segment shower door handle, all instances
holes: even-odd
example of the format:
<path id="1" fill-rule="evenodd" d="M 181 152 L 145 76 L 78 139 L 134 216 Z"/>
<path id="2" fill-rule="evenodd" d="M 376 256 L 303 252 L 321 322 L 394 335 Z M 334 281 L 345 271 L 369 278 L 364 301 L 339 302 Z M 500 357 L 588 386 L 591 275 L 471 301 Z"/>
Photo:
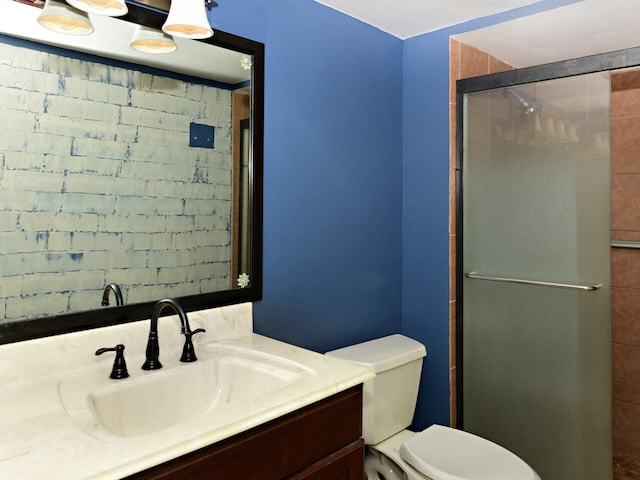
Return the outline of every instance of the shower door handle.
<path id="1" fill-rule="evenodd" d="M 469 279 L 511 283 L 548 287 L 559 288 L 582 291 L 593 291 L 600 288 L 602 284 L 590 285 L 580 285 L 550 282 L 502 277 L 477 274 L 476 272 L 469 272 L 464 275 Z"/>

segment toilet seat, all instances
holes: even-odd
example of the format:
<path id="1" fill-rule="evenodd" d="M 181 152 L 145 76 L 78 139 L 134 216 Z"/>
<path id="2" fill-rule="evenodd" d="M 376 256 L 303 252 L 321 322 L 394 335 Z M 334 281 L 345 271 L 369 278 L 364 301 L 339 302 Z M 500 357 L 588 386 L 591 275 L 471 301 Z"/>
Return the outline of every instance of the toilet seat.
<path id="1" fill-rule="evenodd" d="M 433 425 L 402 443 L 400 447 L 400 458 L 427 477 L 439 480 L 541 480 L 537 473 L 519 457 L 495 443 L 467 432 L 439 425 Z"/>

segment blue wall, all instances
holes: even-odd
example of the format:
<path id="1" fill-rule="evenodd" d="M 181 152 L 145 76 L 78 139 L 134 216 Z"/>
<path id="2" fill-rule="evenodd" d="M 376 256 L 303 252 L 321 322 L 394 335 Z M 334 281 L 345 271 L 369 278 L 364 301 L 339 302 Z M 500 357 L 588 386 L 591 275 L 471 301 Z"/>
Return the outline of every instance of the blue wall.
<path id="1" fill-rule="evenodd" d="M 227 3 L 237 10 L 243 10 L 236 0 L 228 2 L 219 1 L 215 22 L 221 28 L 264 42 L 266 46 L 265 111 L 264 259 L 264 299 L 255 304 L 254 324 L 257 332 L 314 350 L 322 351 L 399 331 L 401 323 L 402 188 L 401 156 L 402 152 L 402 41 L 311 0 L 264 0 L 254 7 L 244 2 L 250 25 L 234 24 L 235 12 L 227 20 L 223 8 Z"/>
<path id="2" fill-rule="evenodd" d="M 401 294 L 401 197 L 402 193 L 401 148 L 401 41 L 318 4 L 289 0 L 275 2 L 278 8 L 270 7 L 267 49 L 265 151 L 265 185 L 264 300 L 256 305 L 256 330 L 315 350 L 322 351 L 400 330 Z"/>
<path id="3" fill-rule="evenodd" d="M 403 173 L 404 177 L 403 298 L 403 333 L 424 343 L 427 348 L 427 357 L 424 362 L 420 395 L 415 420 L 417 429 L 432 423 L 449 424 L 449 407 L 448 270 L 449 126 L 449 62 L 448 33 L 438 32 L 404 42 L 404 152 Z"/>
<path id="4" fill-rule="evenodd" d="M 318 351 L 322 351 L 400 331 L 425 343 L 429 354 L 425 363 L 415 426 L 449 422 L 448 353 L 448 67 L 448 37 L 455 34 L 571 3 L 576 0 L 544 0 L 536 4 L 403 41 L 310 0 L 220 0 L 210 16 L 214 27 L 266 43 L 265 139 L 264 298 L 253 307 L 256 332 Z"/>

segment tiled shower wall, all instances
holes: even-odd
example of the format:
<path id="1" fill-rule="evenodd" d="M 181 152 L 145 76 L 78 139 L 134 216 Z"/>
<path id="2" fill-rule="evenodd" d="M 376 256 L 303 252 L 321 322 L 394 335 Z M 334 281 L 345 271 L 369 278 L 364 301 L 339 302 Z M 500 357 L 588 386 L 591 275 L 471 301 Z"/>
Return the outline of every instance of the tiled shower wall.
<path id="1" fill-rule="evenodd" d="M 121 67 L 77 59 L 0 42 L 0 239 L 2 243 L 0 259 L 0 320 L 27 318 L 38 312 L 54 314 L 100 307 L 101 291 L 108 282 L 122 285 L 127 303 L 230 287 L 231 92 L 221 89 Z M 215 149 L 189 147 L 190 122 L 215 126 Z"/>
<path id="2" fill-rule="evenodd" d="M 612 359 L 614 480 L 640 479 L 640 248 L 612 248 Z M 612 179 L 612 239 L 640 243 L 640 135 L 640 68 L 611 72 L 611 157 Z"/>

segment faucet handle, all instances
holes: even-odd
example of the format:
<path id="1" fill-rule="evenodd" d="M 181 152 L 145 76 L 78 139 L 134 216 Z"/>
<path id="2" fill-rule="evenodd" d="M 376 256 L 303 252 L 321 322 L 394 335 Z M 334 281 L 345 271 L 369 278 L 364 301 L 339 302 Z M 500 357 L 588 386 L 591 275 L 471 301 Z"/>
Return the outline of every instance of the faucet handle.
<path id="1" fill-rule="evenodd" d="M 123 379 L 128 377 L 129 375 L 127 370 L 126 363 L 124 356 L 124 351 L 125 347 L 123 344 L 119 344 L 112 348 L 101 348 L 95 351 L 95 356 L 101 355 L 106 352 L 112 351 L 116 352 L 111 374 L 110 373 L 110 378 L 115 379 Z"/>
<path id="2" fill-rule="evenodd" d="M 186 331 L 182 333 L 185 335 L 185 343 L 183 349 L 182 355 L 180 359 L 181 362 L 194 362 L 198 359 L 195 354 L 195 351 L 192 340 L 192 336 L 198 333 L 202 333 L 207 330 L 199 328 L 193 331 Z"/>

